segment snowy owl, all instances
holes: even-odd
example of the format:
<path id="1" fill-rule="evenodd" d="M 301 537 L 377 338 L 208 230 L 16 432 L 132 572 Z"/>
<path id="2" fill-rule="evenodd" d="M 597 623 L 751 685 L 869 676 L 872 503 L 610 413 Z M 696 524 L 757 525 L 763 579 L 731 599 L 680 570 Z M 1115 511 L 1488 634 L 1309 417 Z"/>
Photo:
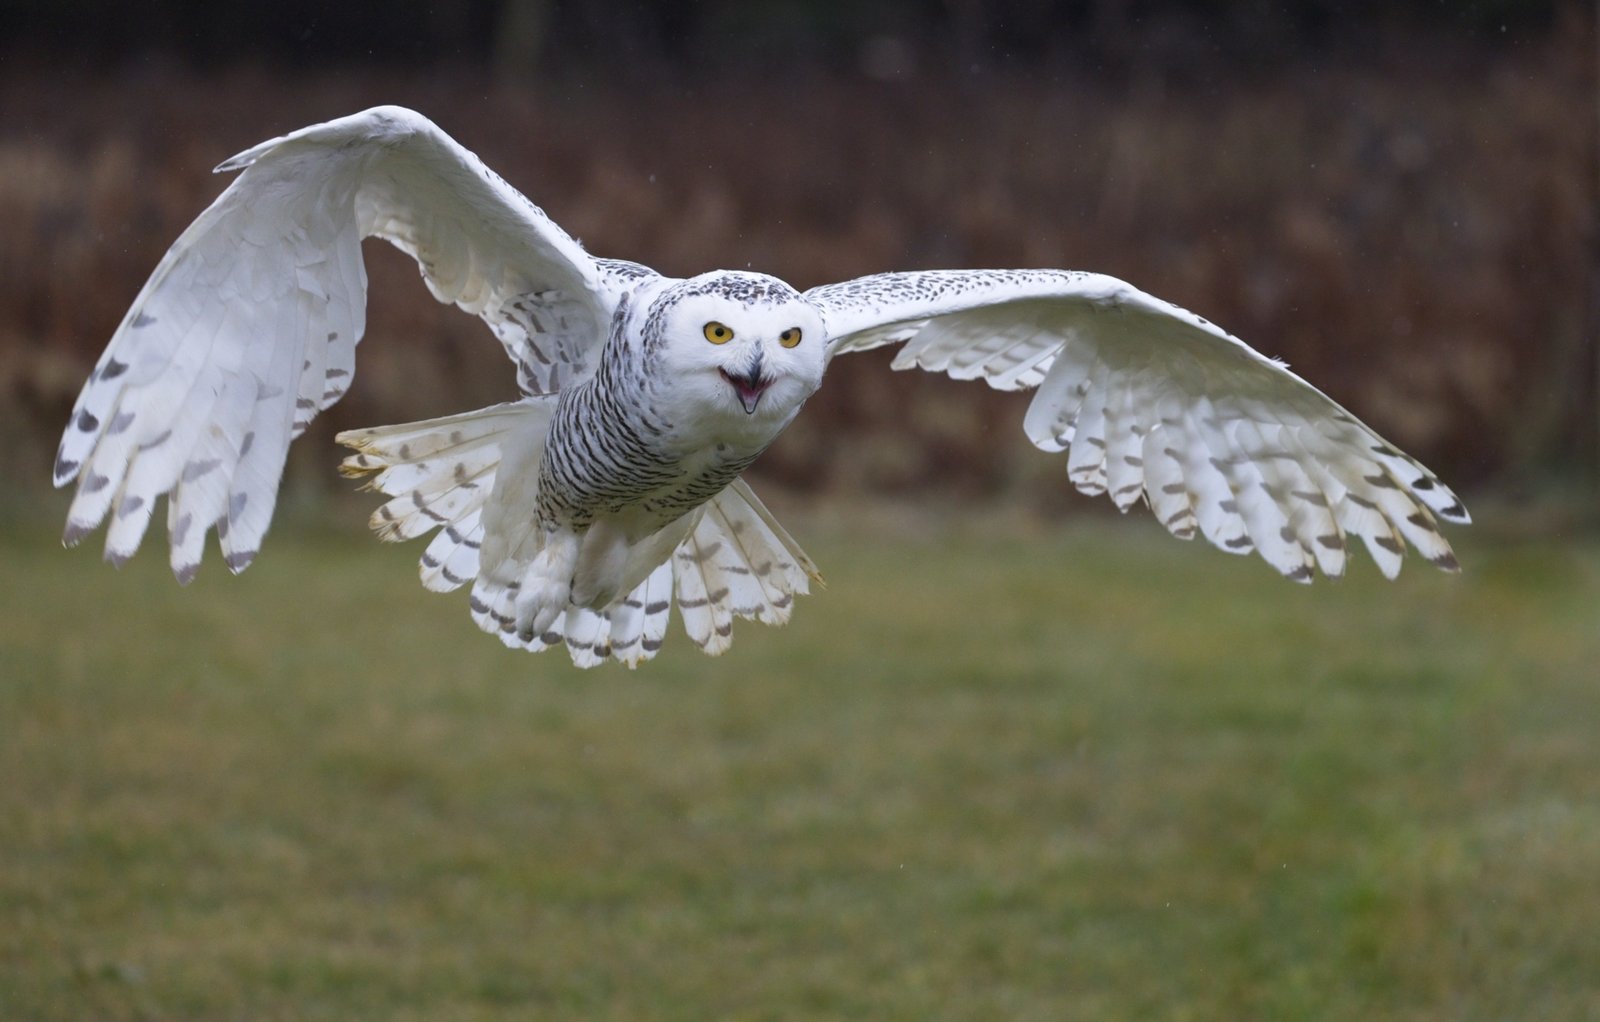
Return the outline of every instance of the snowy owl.
<path id="1" fill-rule="evenodd" d="M 423 585 L 444 592 L 471 583 L 471 617 L 507 645 L 536 651 L 563 644 L 576 664 L 641 663 L 662 646 L 674 602 L 690 640 L 710 655 L 729 647 L 734 617 L 782 624 L 817 569 L 740 476 L 792 421 L 837 355 L 903 343 L 893 363 L 1034 393 L 1022 426 L 1036 447 L 1065 454 L 1068 480 L 1127 509 L 1142 498 L 1172 535 L 1259 556 L 1293 581 L 1344 572 L 1350 536 L 1360 537 L 1386 577 L 1398 572 L 1406 542 L 1447 572 L 1458 565 L 1436 522 L 1468 522 L 1466 509 L 1436 477 L 1303 380 L 1205 320 L 1102 274 L 1048 270 L 966 270 L 886 273 L 800 291 L 769 275 L 725 270 L 674 280 L 633 262 L 593 257 L 522 195 L 422 115 L 384 106 L 271 139 L 219 165 L 242 173 L 171 247 L 133 303 L 79 395 L 53 468 L 57 487 L 78 479 L 63 538 L 69 546 L 109 519 L 104 556 L 118 566 L 135 552 L 164 493 L 171 566 L 180 583 L 194 577 L 213 526 L 228 568 L 244 571 L 262 546 L 291 440 L 348 390 L 366 312 L 361 239 L 376 235 L 413 256 L 434 296 L 483 318 L 516 366 L 522 400 L 443 418 L 339 434 L 353 452 L 341 469 L 389 496 L 371 522 L 387 541 L 436 533 L 420 560 Z"/>

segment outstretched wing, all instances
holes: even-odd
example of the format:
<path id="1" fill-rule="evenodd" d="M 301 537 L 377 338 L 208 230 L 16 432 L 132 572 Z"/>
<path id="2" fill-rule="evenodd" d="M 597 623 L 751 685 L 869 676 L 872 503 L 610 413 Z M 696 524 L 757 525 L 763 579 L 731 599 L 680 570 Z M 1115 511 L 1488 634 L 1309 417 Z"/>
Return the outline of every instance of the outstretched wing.
<path id="1" fill-rule="evenodd" d="M 1460 501 L 1435 476 L 1303 380 L 1203 319 L 1108 276 L 1061 271 L 1012 271 L 937 271 L 883 274 L 816 288 L 805 295 L 822 310 L 830 336 L 830 356 L 905 341 L 892 366 L 917 367 L 1007 390 L 1038 388 L 1024 419 L 1025 433 L 1042 450 L 1068 452 L 1067 475 L 1081 492 L 1107 493 L 1124 512 L 1142 496 L 1168 530 L 1186 540 L 1198 532 L 1224 551 L 1257 552 L 1280 573 L 1299 582 L 1344 573 L 1348 535 L 1361 537 L 1386 577 L 1398 573 L 1406 541 L 1444 571 L 1458 570 L 1457 562 L 1436 520 L 1470 521 Z"/>
<path id="2" fill-rule="evenodd" d="M 54 476 L 57 487 L 79 478 L 64 537 L 72 545 L 110 516 L 105 556 L 117 564 L 132 555 L 148 526 L 156 498 L 167 493 L 172 568 L 182 582 L 197 571 L 206 533 L 215 524 L 229 568 L 237 572 L 251 563 L 270 520 L 288 445 L 319 411 L 339 400 L 352 380 L 355 346 L 364 331 L 366 282 L 359 241 L 377 235 L 414 256 L 433 295 L 484 318 L 518 365 L 521 385 L 531 393 L 547 393 L 588 372 L 613 301 L 613 279 L 546 215 L 423 116 L 398 107 L 379 107 L 267 141 L 225 162 L 218 171 L 244 171 L 174 243 L 132 305 L 80 394 L 60 446 Z"/>

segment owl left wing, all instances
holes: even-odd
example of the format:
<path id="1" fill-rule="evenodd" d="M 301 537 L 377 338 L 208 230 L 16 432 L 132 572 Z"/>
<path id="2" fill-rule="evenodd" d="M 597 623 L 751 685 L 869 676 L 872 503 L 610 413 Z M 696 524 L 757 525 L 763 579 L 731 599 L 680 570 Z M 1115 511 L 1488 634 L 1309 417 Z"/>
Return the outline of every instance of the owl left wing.
<path id="1" fill-rule="evenodd" d="M 266 141 L 224 162 L 218 170 L 243 171 L 174 243 L 132 304 L 78 397 L 54 464 L 57 487 L 79 480 L 63 539 L 72 545 L 107 520 L 106 557 L 120 564 L 141 544 L 158 498 L 166 494 L 172 568 L 183 582 L 194 577 L 209 529 L 215 526 L 230 570 L 242 571 L 255 558 L 271 519 L 289 444 L 321 412 L 339 400 L 354 379 L 356 345 L 364 333 L 367 286 L 361 239 L 379 237 L 414 257 L 433 296 L 484 319 L 516 365 L 524 392 L 546 395 L 591 372 L 619 291 L 646 269 L 596 261 L 534 205 L 426 118 L 400 107 L 379 107 Z"/>
<path id="2" fill-rule="evenodd" d="M 1142 496 L 1163 525 L 1179 539 L 1201 534 L 1220 549 L 1241 554 L 1254 550 L 1285 577 L 1308 583 L 1318 569 L 1331 578 L 1344 573 L 1348 535 L 1359 536 L 1387 578 L 1398 574 L 1407 541 L 1443 571 L 1460 568 L 1436 521 L 1469 522 L 1463 504 L 1434 475 L 1302 379 L 1205 320 L 1107 275 L 1051 270 L 894 272 L 828 285 L 805 292 L 825 317 L 831 356 L 904 342 L 891 365 L 946 373 L 956 379 L 981 379 L 999 390 L 1037 389 L 1023 421 L 1029 440 L 1045 451 L 1066 451 L 1068 478 L 1085 494 L 1107 493 L 1124 512 Z"/>

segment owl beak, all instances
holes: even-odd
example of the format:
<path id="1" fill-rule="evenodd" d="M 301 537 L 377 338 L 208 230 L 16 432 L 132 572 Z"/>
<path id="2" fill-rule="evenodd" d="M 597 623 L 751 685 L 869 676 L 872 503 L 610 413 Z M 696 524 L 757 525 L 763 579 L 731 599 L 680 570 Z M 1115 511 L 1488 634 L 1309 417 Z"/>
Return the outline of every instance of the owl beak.
<path id="1" fill-rule="evenodd" d="M 758 347 L 749 363 L 742 372 L 732 373 L 726 367 L 719 370 L 732 387 L 741 405 L 747 414 L 753 414 L 766 390 L 773 381 L 762 377 L 762 355 Z"/>

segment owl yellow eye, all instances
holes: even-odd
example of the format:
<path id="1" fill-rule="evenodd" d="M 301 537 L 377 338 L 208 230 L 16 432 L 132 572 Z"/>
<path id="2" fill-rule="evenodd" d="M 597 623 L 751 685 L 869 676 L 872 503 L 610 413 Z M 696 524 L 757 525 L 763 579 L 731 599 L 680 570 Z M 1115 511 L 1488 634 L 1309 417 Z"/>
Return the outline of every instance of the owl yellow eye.
<path id="1" fill-rule="evenodd" d="M 733 331 L 725 325 L 716 321 L 712 321 L 705 324 L 703 331 L 704 337 L 713 344 L 725 344 L 733 338 Z"/>
<path id="2" fill-rule="evenodd" d="M 796 327 L 792 327 L 785 330 L 780 334 L 779 339 L 781 345 L 786 348 L 792 348 L 798 345 L 802 338 L 802 332 L 800 328 Z"/>

